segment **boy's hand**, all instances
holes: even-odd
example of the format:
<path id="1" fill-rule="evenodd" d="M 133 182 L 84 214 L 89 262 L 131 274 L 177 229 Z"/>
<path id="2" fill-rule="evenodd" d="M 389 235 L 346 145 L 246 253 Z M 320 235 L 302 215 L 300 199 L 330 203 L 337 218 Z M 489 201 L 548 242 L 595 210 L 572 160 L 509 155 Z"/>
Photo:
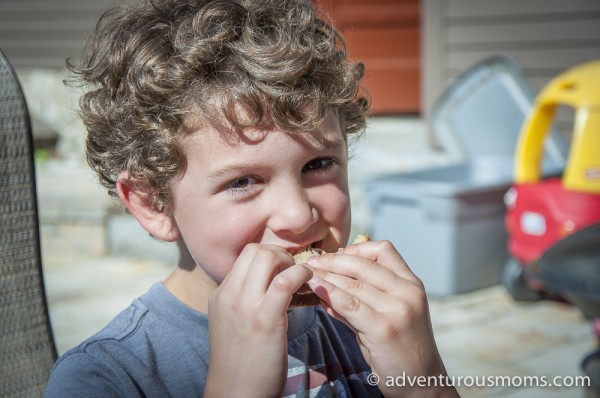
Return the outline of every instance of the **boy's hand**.
<path id="1" fill-rule="evenodd" d="M 459 396 L 453 388 L 442 389 L 418 387 L 400 387 L 386 386 L 385 381 L 390 377 L 396 378 L 404 374 L 408 377 L 447 375 L 436 347 L 430 322 L 426 295 L 422 283 L 410 270 L 403 259 L 390 242 L 374 241 L 349 246 L 333 254 L 325 254 L 310 259 L 309 264 L 313 269 L 314 275 L 309 284 L 326 303 L 325 307 L 328 313 L 345 323 L 357 333 L 357 339 L 363 354 L 380 380 L 378 386 L 386 397 L 414 397 Z"/>
<path id="2" fill-rule="evenodd" d="M 308 268 L 294 264 L 292 256 L 282 247 L 270 245 L 249 244 L 242 252 L 229 273 L 222 283 L 210 296 L 208 310 L 210 334 L 210 358 L 205 390 L 205 396 L 230 397 L 262 397 L 281 396 L 287 376 L 287 311 L 292 295 L 300 286 L 311 278 L 312 274 Z"/>

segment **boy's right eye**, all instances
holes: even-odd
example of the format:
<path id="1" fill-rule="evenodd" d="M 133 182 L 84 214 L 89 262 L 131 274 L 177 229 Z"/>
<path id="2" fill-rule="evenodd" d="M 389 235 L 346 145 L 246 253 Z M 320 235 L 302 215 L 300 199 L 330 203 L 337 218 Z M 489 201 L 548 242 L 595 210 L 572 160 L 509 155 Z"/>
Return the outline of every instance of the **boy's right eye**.
<path id="1" fill-rule="evenodd" d="M 260 182 L 259 178 L 252 176 L 244 176 L 235 179 L 226 184 L 224 187 L 225 190 L 234 194 L 245 193 L 257 187 Z"/>

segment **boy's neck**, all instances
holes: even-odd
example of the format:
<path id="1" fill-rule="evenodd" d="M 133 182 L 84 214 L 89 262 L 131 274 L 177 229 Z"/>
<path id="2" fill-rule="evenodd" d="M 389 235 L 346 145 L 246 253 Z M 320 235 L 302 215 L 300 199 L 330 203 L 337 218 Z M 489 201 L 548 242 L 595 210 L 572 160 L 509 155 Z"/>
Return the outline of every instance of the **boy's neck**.
<path id="1" fill-rule="evenodd" d="M 192 268 L 178 267 L 167 277 L 163 283 L 166 288 L 177 298 L 182 302 L 192 308 L 205 314 L 208 314 L 208 299 L 210 294 L 216 287 L 215 282 L 206 275 L 200 267 L 196 266 Z"/>

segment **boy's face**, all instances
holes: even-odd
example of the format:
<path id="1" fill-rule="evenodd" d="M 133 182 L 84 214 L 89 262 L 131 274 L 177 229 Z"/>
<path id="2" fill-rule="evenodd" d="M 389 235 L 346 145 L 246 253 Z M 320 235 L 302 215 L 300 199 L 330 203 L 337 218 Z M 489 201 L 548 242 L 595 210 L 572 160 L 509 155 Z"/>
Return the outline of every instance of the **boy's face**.
<path id="1" fill-rule="evenodd" d="M 244 130 L 235 140 L 227 139 L 216 128 L 204 126 L 190 136 L 184 144 L 187 160 L 183 174 L 172 183 L 172 216 L 184 242 L 195 261 L 214 282 L 220 283 L 227 274 L 244 247 L 249 243 L 279 244 L 293 253 L 306 246 L 313 245 L 328 251 L 334 251 L 347 243 L 350 226 L 350 203 L 347 180 L 347 147 L 337 117 L 331 112 L 323 125 L 311 133 L 287 133 L 274 127 Z"/>

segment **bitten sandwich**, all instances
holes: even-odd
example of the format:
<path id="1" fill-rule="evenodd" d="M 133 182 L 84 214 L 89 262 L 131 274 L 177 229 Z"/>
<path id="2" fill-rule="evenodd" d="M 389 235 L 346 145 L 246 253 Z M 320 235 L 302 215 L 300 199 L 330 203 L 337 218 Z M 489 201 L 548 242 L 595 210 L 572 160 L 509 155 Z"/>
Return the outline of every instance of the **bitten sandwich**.
<path id="1" fill-rule="evenodd" d="M 320 305 L 321 299 L 313 292 L 307 284 L 303 284 L 293 296 L 289 308 L 291 309 L 300 307 Z M 297 253 L 293 256 L 296 264 L 305 264 L 310 257 L 324 253 L 322 249 L 308 247 Z M 366 242 L 372 240 L 368 234 L 360 234 L 362 235 L 357 235 L 352 244 L 354 244 Z"/>

